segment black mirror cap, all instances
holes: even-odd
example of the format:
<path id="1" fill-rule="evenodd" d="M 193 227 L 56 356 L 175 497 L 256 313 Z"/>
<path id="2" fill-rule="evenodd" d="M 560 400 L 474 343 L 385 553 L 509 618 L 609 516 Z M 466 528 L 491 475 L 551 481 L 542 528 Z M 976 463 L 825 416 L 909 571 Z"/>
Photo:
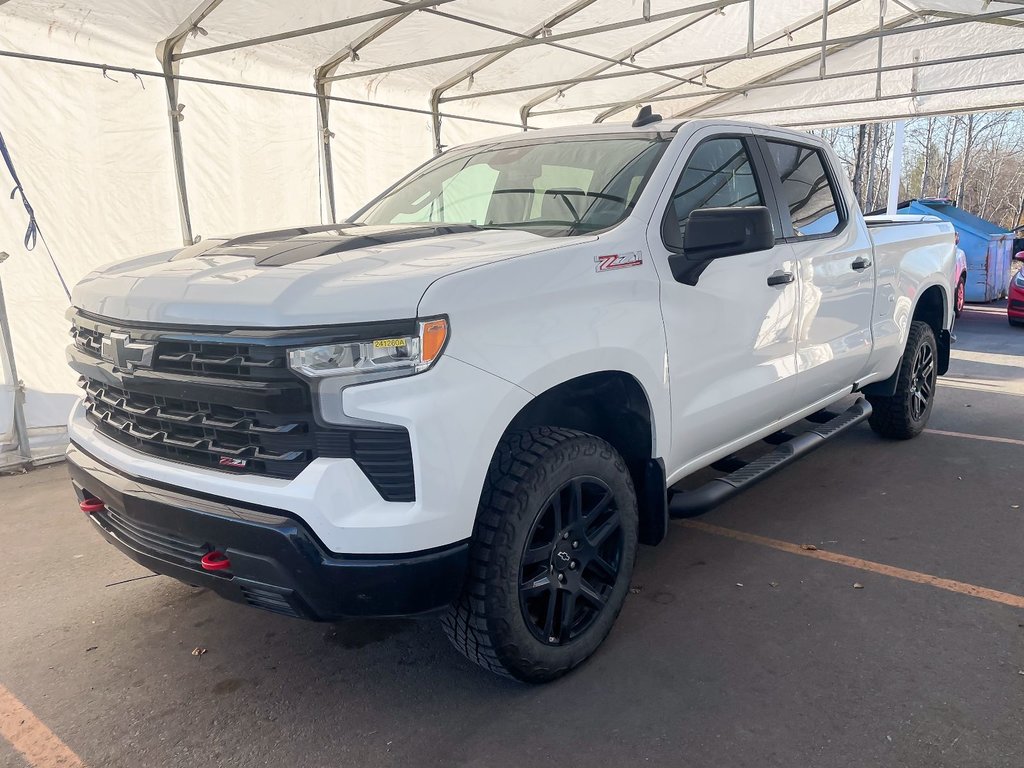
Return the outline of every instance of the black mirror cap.
<path id="1" fill-rule="evenodd" d="M 687 219 L 684 238 L 680 238 L 680 229 L 674 213 L 663 220 L 663 235 L 666 246 L 673 252 L 668 259 L 675 280 L 695 287 L 701 274 L 714 259 L 769 249 L 776 244 L 770 214 L 765 206 L 750 207 L 709 208 L 693 210 Z"/>
<path id="2" fill-rule="evenodd" d="M 692 211 L 687 220 L 683 245 L 684 254 L 691 260 L 708 260 L 769 249 L 774 246 L 775 240 L 769 209 L 764 206 L 707 208 Z"/>

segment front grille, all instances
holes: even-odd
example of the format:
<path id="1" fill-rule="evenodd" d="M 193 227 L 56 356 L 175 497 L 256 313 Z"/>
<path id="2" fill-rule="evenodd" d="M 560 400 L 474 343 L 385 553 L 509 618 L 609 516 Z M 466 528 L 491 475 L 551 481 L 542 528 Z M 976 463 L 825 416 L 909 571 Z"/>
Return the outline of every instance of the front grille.
<path id="1" fill-rule="evenodd" d="M 86 414 L 103 434 L 143 452 L 205 466 L 220 468 L 236 462 L 236 468 L 274 477 L 293 477 L 312 460 L 315 446 L 307 423 L 298 416 L 291 420 L 288 415 L 262 413 L 208 403 L 137 393 L 92 381 L 85 380 Z"/>
<path id="2" fill-rule="evenodd" d="M 159 349 L 153 360 L 152 370 L 174 373 L 233 379 L 268 380 L 295 380 L 286 365 L 286 348 L 280 345 L 240 344 L 220 342 L 207 342 L 184 338 L 179 334 L 166 334 L 161 337 Z M 98 329 L 76 324 L 71 331 L 74 343 L 79 348 L 97 357 L 102 355 L 103 332 Z"/>
<path id="3" fill-rule="evenodd" d="M 73 316 L 71 364 L 82 376 L 87 417 L 103 435 L 143 453 L 206 468 L 286 479 L 294 478 L 317 457 L 352 458 L 386 501 L 415 501 L 411 446 L 408 433 L 403 427 L 326 427 L 316 423 L 309 386 L 286 367 L 288 337 L 278 335 L 264 339 L 240 338 L 242 332 L 221 331 L 218 338 L 207 332 L 188 334 L 178 331 L 116 327 L 102 321 Z M 130 346 L 147 346 L 147 367 L 124 363 L 124 370 L 104 359 L 104 341 L 116 334 Z M 293 343 L 309 343 L 307 333 Z"/>
<path id="4" fill-rule="evenodd" d="M 279 348 L 224 344 L 216 345 L 183 341 L 167 341 L 162 344 L 154 364 L 156 370 L 161 371 L 242 379 L 254 379 L 261 380 L 290 378 L 290 373 L 287 369 L 283 350 Z"/>

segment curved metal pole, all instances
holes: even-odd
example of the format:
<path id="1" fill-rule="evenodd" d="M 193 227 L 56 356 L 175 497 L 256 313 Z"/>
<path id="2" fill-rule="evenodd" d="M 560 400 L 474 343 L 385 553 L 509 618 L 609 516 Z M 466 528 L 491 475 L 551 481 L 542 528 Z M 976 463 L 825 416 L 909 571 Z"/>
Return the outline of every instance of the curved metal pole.
<path id="1" fill-rule="evenodd" d="M 566 40 L 642 25 L 651 22 L 659 22 L 682 16 L 696 14 L 705 10 L 748 2 L 748 0 L 711 0 L 694 6 L 652 15 L 649 21 L 641 17 L 588 28 L 561 33 L 542 38 L 528 39 L 523 41 L 517 36 L 517 42 L 430 58 L 394 64 L 355 73 L 333 76 L 328 80 L 339 80 L 373 76 L 390 72 L 478 57 L 508 49 L 536 45 L 550 45 Z M 469 19 L 458 19 L 471 24 Z"/>
<path id="2" fill-rule="evenodd" d="M 879 82 L 883 71 L 898 71 L 907 67 L 900 65 L 881 66 L 880 60 L 874 69 L 867 69 L 854 73 L 844 72 L 827 74 L 824 70 L 826 58 L 856 45 L 856 42 L 830 46 L 823 45 L 821 53 L 804 57 L 795 62 L 773 70 L 737 89 L 740 94 L 768 87 L 782 75 L 797 71 L 819 58 L 819 72 L 816 77 L 778 83 L 782 85 L 803 80 L 809 82 L 839 79 L 850 76 L 875 74 Z M 684 117 L 695 116 L 727 100 L 731 95 L 724 95 L 693 108 L 673 115 L 673 117 Z M 906 14 L 884 24 L 880 31 L 901 27 L 919 18 L 916 14 Z M 823 37 L 823 43 L 828 43 Z"/>
<path id="3" fill-rule="evenodd" d="M 598 82 L 647 74 L 660 74 L 676 70 L 693 68 L 708 68 L 712 65 L 726 65 L 745 58 L 765 58 L 791 54 L 795 52 L 812 50 L 819 51 L 822 43 L 820 39 L 765 50 L 767 43 L 783 38 L 794 31 L 794 26 L 789 27 L 789 34 L 784 30 L 759 46 L 747 57 L 745 48 L 728 54 L 650 67 L 640 67 L 622 72 L 609 72 L 592 77 L 589 82 Z M 972 15 L 897 28 L 887 28 L 880 32 L 872 27 L 872 31 L 838 37 L 825 41 L 830 45 L 853 44 L 885 37 L 895 36 L 972 23 L 991 21 L 996 18 L 1006 21 L 1010 17 L 1024 16 L 1024 9 Z M 575 84 L 573 77 L 541 82 L 530 83 L 478 92 L 471 98 L 479 98 L 520 91 Z M 471 97 L 462 95 L 446 97 L 445 102 L 461 100 Z M 636 98 L 624 102 L 625 107 L 639 102 Z M 812 17 L 815 22 L 820 19 L 820 12 Z M 701 70 L 697 69 L 697 75 L 689 75 L 690 79 L 700 74 Z M 838 8 L 829 9 L 834 13 Z"/>
<path id="4" fill-rule="evenodd" d="M 737 51 L 737 56 L 752 58 L 757 51 L 782 39 L 792 33 L 803 29 L 820 21 L 826 26 L 828 16 L 844 9 L 854 4 L 860 0 L 846 0 L 830 8 L 826 0 L 820 13 L 812 14 L 799 20 L 794 24 L 753 41 L 748 39 L 748 44 L 744 53 Z M 594 122 L 602 122 L 612 116 L 624 110 L 626 106 L 618 105 L 610 108 L 596 117 Z M 662 87 L 641 95 L 640 100 L 644 102 L 667 93 L 671 88 Z M 709 68 L 712 72 L 724 67 L 727 63 L 721 63 Z"/>
<path id="5" fill-rule="evenodd" d="M 173 57 L 175 61 L 182 59 L 202 56 L 281 41 L 320 33 L 398 15 L 403 15 L 409 10 L 426 8 L 453 2 L 453 0 L 416 0 L 405 4 L 404 8 L 390 8 L 358 16 L 349 16 L 335 21 L 313 26 L 217 46 L 197 49 L 184 53 L 176 52 Z"/>
<path id="6" fill-rule="evenodd" d="M 24 406 L 25 391 L 24 386 L 18 376 L 3 290 L 0 282 L 0 372 L 8 376 L 13 399 L 13 422 L 15 437 L 18 444 L 18 451 L 28 466 L 32 467 L 32 457 Z M 8 253 L 0 253 L 0 263 L 8 257 Z"/>
<path id="7" fill-rule="evenodd" d="M 634 56 L 664 41 L 704 19 L 714 15 L 716 11 L 712 10 L 704 13 L 695 18 L 688 18 L 671 26 L 667 29 L 655 35 L 649 37 L 617 54 L 613 58 L 621 62 Z M 554 87 L 531 99 L 520 107 L 520 118 L 525 131 L 532 109 L 542 103 L 558 96 L 574 86 L 569 85 L 562 87 Z M 593 76 L 612 69 L 615 63 L 598 64 L 579 73 L 576 77 L 580 82 L 584 82 Z"/>
<path id="8" fill-rule="evenodd" d="M 686 110 L 672 114 L 670 118 L 698 117 L 712 107 L 736 95 L 767 89 L 796 85 L 804 85 L 856 77 L 872 76 L 879 72 L 885 73 L 909 70 L 916 71 L 930 67 L 969 62 L 984 61 L 1000 58 L 1022 56 L 1021 48 L 1013 48 L 947 57 L 925 61 L 917 58 L 907 63 L 884 65 L 879 71 L 876 67 L 827 73 L 823 76 L 818 74 L 781 80 L 774 79 L 780 74 L 791 71 L 790 67 L 738 86 L 718 88 L 721 97 L 699 105 L 692 110 Z M 661 102 L 706 98 L 707 94 L 702 92 L 689 92 L 646 97 L 643 103 L 650 104 Z M 590 104 L 565 110 L 538 111 L 532 114 L 538 116 L 590 109 L 609 108 L 619 106 L 623 103 L 617 102 Z M 791 69 L 798 69 L 817 60 L 817 54 L 794 63 Z M 917 84 L 911 87 L 911 93 L 916 92 Z"/>
<path id="9" fill-rule="evenodd" d="M 539 35 L 544 35 L 553 27 L 593 4 L 597 0 L 575 0 L 573 3 L 523 33 L 514 41 L 484 56 L 458 72 L 433 89 L 430 95 L 430 107 L 432 115 L 432 126 L 435 154 L 439 154 L 443 149 L 441 138 L 440 100 L 446 91 L 472 77 L 479 72 L 515 50 L 524 46 Z"/>
<path id="10" fill-rule="evenodd" d="M 163 73 L 167 100 L 175 178 L 183 245 L 191 245 L 194 241 L 191 223 L 184 168 L 180 124 L 183 117 L 182 110 L 184 105 L 179 105 L 179 83 L 175 77 L 178 72 L 178 66 L 174 58 L 189 34 L 214 10 L 221 4 L 222 0 L 204 0 L 172 33 L 168 38 L 158 43 L 156 51 Z"/>
<path id="11" fill-rule="evenodd" d="M 317 100 L 318 148 L 321 170 L 322 193 L 327 198 L 328 214 L 331 223 L 336 223 L 337 219 L 335 190 L 331 149 L 331 140 L 335 135 L 330 129 L 329 117 L 331 100 L 329 94 L 330 84 L 324 81 L 333 70 L 346 61 L 358 59 L 358 52 L 364 47 L 413 14 L 415 9 L 397 15 L 393 15 L 383 19 L 324 62 L 314 70 L 315 91 Z"/>

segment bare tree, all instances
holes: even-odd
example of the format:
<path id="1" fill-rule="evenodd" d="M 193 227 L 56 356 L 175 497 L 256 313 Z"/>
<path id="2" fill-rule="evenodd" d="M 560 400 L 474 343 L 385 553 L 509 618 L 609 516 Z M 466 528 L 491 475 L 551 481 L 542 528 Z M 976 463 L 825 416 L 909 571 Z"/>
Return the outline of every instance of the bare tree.
<path id="1" fill-rule="evenodd" d="M 867 149 L 867 175 L 866 190 L 864 195 L 865 199 L 865 205 L 868 210 L 872 210 L 876 186 L 875 181 L 877 148 L 879 136 L 879 127 L 877 123 L 873 123 L 869 131 L 869 141 Z"/>
<path id="2" fill-rule="evenodd" d="M 899 198 L 935 196 L 949 197 L 952 189 L 955 193 L 957 204 L 974 214 L 1010 229 L 1024 225 L 1024 111 L 944 117 L 929 117 L 908 120 Z M 885 205 L 894 133 L 892 124 L 861 125 L 832 127 L 815 132 L 833 145 L 852 181 L 855 195 L 865 212 Z"/>
<path id="3" fill-rule="evenodd" d="M 863 171 L 865 151 L 865 146 L 867 138 L 867 124 L 861 124 L 858 129 L 858 136 L 856 144 L 853 179 L 853 186 L 855 197 L 860 205 L 864 206 L 863 181 Z"/>
<path id="4" fill-rule="evenodd" d="M 925 118 L 926 126 L 926 131 L 925 138 L 922 149 L 923 157 L 923 167 L 919 190 L 919 197 L 925 197 L 929 178 L 932 143 L 936 121 L 934 117 Z"/>

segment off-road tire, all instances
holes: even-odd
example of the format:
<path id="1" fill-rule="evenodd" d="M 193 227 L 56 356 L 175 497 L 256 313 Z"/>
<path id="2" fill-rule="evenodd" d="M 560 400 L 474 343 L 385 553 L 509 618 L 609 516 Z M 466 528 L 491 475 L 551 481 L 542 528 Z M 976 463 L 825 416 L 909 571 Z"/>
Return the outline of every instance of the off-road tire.
<path id="1" fill-rule="evenodd" d="M 873 410 L 869 423 L 875 433 L 885 438 L 907 440 L 920 434 L 926 426 L 934 402 L 938 364 L 937 343 L 931 326 L 921 321 L 913 321 L 911 325 L 905 350 L 900 363 L 895 394 L 891 396 L 867 396 Z M 923 380 L 915 366 L 920 364 L 921 356 L 930 352 L 931 368 Z M 921 391 L 922 383 L 927 385 L 927 401 L 921 411 L 919 399 L 915 406 L 916 393 Z"/>
<path id="2" fill-rule="evenodd" d="M 587 433 L 562 428 L 538 427 L 508 433 L 497 446 L 484 484 L 470 548 L 470 563 L 464 592 L 442 618 L 444 630 L 455 647 L 470 660 L 495 674 L 531 683 L 541 683 L 560 677 L 590 657 L 605 639 L 619 613 L 628 591 L 637 548 L 638 518 L 635 491 L 624 461 L 610 443 Z M 617 575 L 607 587 L 607 600 L 585 631 L 561 645 L 546 644 L 533 635 L 520 604 L 521 566 L 537 522 L 556 492 L 574 478 L 596 478 L 608 487 L 618 511 L 622 535 Z"/>

